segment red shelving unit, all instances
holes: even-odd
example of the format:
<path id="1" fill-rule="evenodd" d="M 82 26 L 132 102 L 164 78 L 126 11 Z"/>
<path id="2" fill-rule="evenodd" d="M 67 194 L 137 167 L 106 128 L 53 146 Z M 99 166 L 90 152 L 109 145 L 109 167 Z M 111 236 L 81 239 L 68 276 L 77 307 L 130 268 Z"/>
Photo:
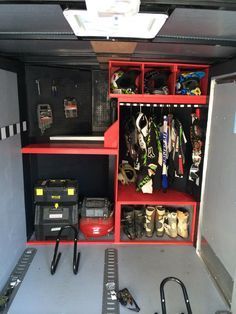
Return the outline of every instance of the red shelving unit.
<path id="1" fill-rule="evenodd" d="M 190 195 L 174 190 L 169 190 L 165 193 L 162 191 L 157 191 L 152 194 L 145 194 L 136 191 L 135 185 L 127 185 L 125 186 L 118 184 L 119 146 L 120 105 L 125 104 L 130 106 L 142 104 L 146 105 L 161 104 L 173 105 L 178 104 L 190 105 L 204 107 L 208 102 L 208 94 L 207 96 L 209 65 L 184 64 L 166 63 L 144 62 L 114 61 L 109 61 L 109 98 L 117 98 L 118 108 L 118 120 L 104 133 L 104 143 L 55 143 L 33 144 L 28 145 L 22 148 L 22 154 L 70 154 L 93 155 L 111 155 L 116 156 L 115 173 L 114 177 L 115 215 L 114 237 L 107 239 L 100 238 L 96 239 L 88 239 L 80 238 L 79 244 L 125 244 L 134 245 L 138 244 L 179 245 L 193 245 L 195 238 L 196 222 L 198 202 Z M 169 238 L 165 234 L 164 238 L 145 238 L 134 240 L 129 240 L 122 235 L 121 225 L 122 207 L 126 205 L 160 205 L 174 207 L 186 207 L 190 209 L 191 213 L 191 218 L 189 228 L 189 237 L 186 239 L 174 238 Z M 140 72 L 136 78 L 137 94 L 114 94 L 110 89 L 111 75 L 119 69 L 125 70 L 137 70 Z M 198 96 L 181 95 L 177 94 L 175 89 L 179 74 L 185 71 L 205 71 L 205 76 L 200 85 L 202 94 Z M 169 71 L 168 86 L 169 94 L 165 95 L 144 94 L 144 78 L 146 72 L 159 69 Z M 37 241 L 33 240 L 28 242 L 33 245 L 37 244 L 42 245 L 55 243 L 55 241 Z M 65 241 L 65 243 L 74 243 L 71 241 Z"/>
<path id="2" fill-rule="evenodd" d="M 109 94 L 110 98 L 117 98 L 121 102 L 127 101 L 142 102 L 151 102 L 167 103 L 174 104 L 172 103 L 199 104 L 206 104 L 208 99 L 207 94 L 208 87 L 209 65 L 193 64 L 168 63 L 146 62 L 134 62 L 110 60 L 109 65 Z M 125 72 L 133 69 L 137 69 L 141 72 L 136 78 L 135 82 L 137 89 L 137 94 L 120 94 L 114 93 L 111 89 L 111 78 L 114 72 L 121 70 Z M 195 71 L 202 71 L 206 74 L 200 81 L 201 95 L 197 96 L 180 95 L 176 93 L 176 83 L 180 74 L 184 72 L 193 72 Z M 169 75 L 168 82 L 169 95 L 164 95 L 144 94 L 144 79 L 145 73 L 152 70 L 157 71 L 168 71 Z"/>
<path id="3" fill-rule="evenodd" d="M 147 103 L 154 104 L 152 103 L 175 104 L 195 104 L 206 105 L 208 102 L 208 96 L 206 95 L 197 96 L 179 95 L 159 95 L 137 94 L 111 94 L 109 95 L 113 98 L 117 98 L 119 101 L 119 103 L 125 102 L 132 103 Z"/>
<path id="4" fill-rule="evenodd" d="M 106 147 L 105 148 L 103 144 L 95 143 L 89 143 L 85 144 L 79 143 L 48 143 L 44 144 L 31 144 L 24 147 L 21 150 L 23 154 L 69 154 L 92 155 L 117 155 L 118 153 L 118 149 L 116 148 L 112 148 Z"/>
<path id="5" fill-rule="evenodd" d="M 115 215 L 115 243 L 119 243 L 132 245 L 141 244 L 147 244 L 193 245 L 195 240 L 196 220 L 198 203 L 191 195 L 174 190 L 169 190 L 165 193 L 161 191 L 157 191 L 152 194 L 144 194 L 137 191 L 133 184 L 124 186 L 116 183 L 116 193 L 117 197 Z M 120 118 L 120 105 L 135 106 L 160 104 L 158 106 L 162 104 L 183 106 L 188 105 L 192 107 L 203 107 L 208 105 L 208 85 L 209 65 L 167 63 L 118 61 L 112 60 L 109 63 L 109 86 L 110 90 L 109 94 L 110 98 L 116 98 L 118 101 L 118 121 Z M 179 238 L 173 239 L 166 236 L 163 238 L 155 238 L 151 239 L 143 237 L 142 239 L 130 240 L 122 235 L 121 228 L 122 205 L 131 205 L 135 206 L 142 205 L 159 205 L 177 207 L 186 207 L 190 208 L 191 214 L 191 218 L 189 228 L 190 233 L 188 239 L 181 239 Z M 119 70 L 125 71 L 139 68 L 141 72 L 137 77 L 135 83 L 137 87 L 137 93 L 133 94 L 123 94 L 113 93 L 110 87 L 111 79 L 113 73 Z M 176 89 L 176 84 L 179 74 L 191 71 L 204 71 L 205 77 L 201 79 L 200 83 L 201 95 L 185 95 L 177 94 Z M 169 71 L 168 86 L 169 94 L 144 94 L 144 81 L 145 73 L 152 70 Z M 196 109 L 198 114 L 200 114 L 200 109 Z M 117 167 L 119 163 L 118 160 Z"/>
<path id="6" fill-rule="evenodd" d="M 117 201 L 116 211 L 115 215 L 115 242 L 119 243 L 135 245 L 140 244 L 150 244 L 173 245 L 193 245 L 194 241 L 196 225 L 196 216 L 198 203 L 189 195 L 187 193 L 179 192 L 175 190 L 169 190 L 165 193 L 161 191 L 157 191 L 151 194 L 144 194 L 141 192 L 137 192 L 134 185 L 130 184 L 125 186 L 121 185 L 118 186 Z M 125 205 L 159 205 L 177 207 L 182 207 L 186 206 L 191 207 L 191 211 L 190 231 L 188 239 L 174 238 L 169 238 L 167 235 L 163 238 L 153 237 L 155 238 L 145 238 L 145 236 L 141 239 L 131 240 L 122 238 L 121 233 L 121 224 L 122 206 Z"/>
<path id="7" fill-rule="evenodd" d="M 137 192 L 134 185 L 130 184 L 125 186 L 123 185 L 119 185 L 118 192 L 117 202 L 121 204 L 146 205 L 144 204 L 155 205 L 195 205 L 196 201 L 187 193 L 179 192 L 175 190 L 169 190 L 165 193 L 161 191 L 157 191 L 151 194 L 144 194 L 141 192 Z"/>

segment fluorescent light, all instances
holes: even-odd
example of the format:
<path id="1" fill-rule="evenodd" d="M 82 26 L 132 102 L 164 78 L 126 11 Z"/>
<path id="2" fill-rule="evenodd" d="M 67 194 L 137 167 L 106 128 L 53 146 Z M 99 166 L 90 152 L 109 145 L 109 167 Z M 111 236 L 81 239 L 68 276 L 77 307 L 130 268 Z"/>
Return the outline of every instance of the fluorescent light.
<path id="1" fill-rule="evenodd" d="M 104 16 L 108 16 L 120 14 L 125 15 L 125 16 L 137 14 L 139 11 L 140 4 L 140 0 L 96 0 L 98 1 L 92 0 L 85 0 L 86 4 L 87 10 L 90 14 L 97 15 L 101 17 Z"/>
<path id="2" fill-rule="evenodd" d="M 103 37 L 110 38 L 108 37 L 117 38 L 138 38 L 149 39 L 154 38 L 161 28 L 165 22 L 168 17 L 168 14 L 158 14 L 138 13 L 130 16 L 126 16 L 122 14 L 106 16 L 102 16 L 90 14 L 89 11 L 81 10 L 64 10 L 64 15 L 71 27 L 75 35 L 79 37 Z"/>

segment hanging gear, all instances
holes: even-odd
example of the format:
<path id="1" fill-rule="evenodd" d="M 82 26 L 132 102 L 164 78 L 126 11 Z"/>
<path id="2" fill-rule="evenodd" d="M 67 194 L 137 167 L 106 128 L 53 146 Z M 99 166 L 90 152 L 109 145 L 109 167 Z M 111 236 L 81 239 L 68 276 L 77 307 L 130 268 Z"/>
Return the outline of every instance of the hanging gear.
<path id="1" fill-rule="evenodd" d="M 163 117 L 163 154 L 163 158 L 162 175 L 162 187 L 165 192 L 168 187 L 168 172 L 167 168 L 168 150 L 168 122 L 167 117 L 165 114 Z"/>
<path id="2" fill-rule="evenodd" d="M 169 94 L 168 86 L 167 81 L 168 83 L 168 79 L 169 73 L 166 71 L 162 71 L 152 70 L 147 72 L 146 72 L 144 76 L 144 92 L 148 94 Z"/>
<path id="3" fill-rule="evenodd" d="M 177 119 L 175 119 L 175 126 L 177 137 L 176 141 L 175 154 L 174 160 L 175 166 L 175 177 L 180 177 L 181 179 L 184 175 L 185 156 L 186 146 L 187 141 L 185 136 L 181 122 Z"/>
<path id="4" fill-rule="evenodd" d="M 199 119 L 195 113 L 191 114 L 192 120 L 192 124 L 190 130 L 190 135 L 192 147 L 192 161 L 193 163 L 190 168 L 189 179 L 191 181 L 195 181 L 196 185 L 198 185 L 199 187 L 200 182 L 199 173 L 199 169 L 202 158 L 203 137 L 203 131 L 200 124 L 200 120 Z"/>
<path id="5" fill-rule="evenodd" d="M 124 185 L 126 185 L 130 183 L 134 183 L 136 181 L 137 175 L 135 170 L 131 165 L 127 163 L 124 163 L 120 165 L 119 168 L 118 180 Z"/>
<path id="6" fill-rule="evenodd" d="M 139 145 L 138 140 L 138 134 L 136 126 L 134 117 L 132 117 L 126 122 L 125 127 L 125 138 L 127 153 L 127 155 L 131 157 L 135 164 L 138 164 Z M 137 169 L 138 166 L 134 167 Z"/>
<path id="7" fill-rule="evenodd" d="M 147 139 L 149 132 L 149 123 L 147 117 L 141 112 L 140 112 L 136 120 L 136 125 L 138 133 L 138 140 L 140 148 L 140 159 L 139 163 L 140 167 L 139 172 L 137 178 L 137 190 L 140 191 L 140 190 L 144 193 L 151 193 L 153 192 L 152 181 L 149 175 L 147 164 Z"/>
<path id="8" fill-rule="evenodd" d="M 205 76 L 205 72 L 201 71 L 197 71 L 195 72 L 183 72 L 179 75 L 176 87 L 176 90 L 177 94 L 188 95 L 197 95 L 197 96 L 201 95 L 200 82 L 201 79 Z"/>

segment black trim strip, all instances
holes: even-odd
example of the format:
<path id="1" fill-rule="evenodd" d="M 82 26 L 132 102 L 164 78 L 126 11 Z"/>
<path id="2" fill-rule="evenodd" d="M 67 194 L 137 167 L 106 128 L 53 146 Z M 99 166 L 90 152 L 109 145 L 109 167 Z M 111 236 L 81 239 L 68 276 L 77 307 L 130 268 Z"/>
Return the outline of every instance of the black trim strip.
<path id="1" fill-rule="evenodd" d="M 8 139 L 6 138 L 12 137 L 23 132 L 26 132 L 27 130 L 27 122 L 25 121 L 21 121 L 23 122 L 20 122 L 8 125 L 9 126 L 0 127 L 0 141 L 3 140 Z"/>

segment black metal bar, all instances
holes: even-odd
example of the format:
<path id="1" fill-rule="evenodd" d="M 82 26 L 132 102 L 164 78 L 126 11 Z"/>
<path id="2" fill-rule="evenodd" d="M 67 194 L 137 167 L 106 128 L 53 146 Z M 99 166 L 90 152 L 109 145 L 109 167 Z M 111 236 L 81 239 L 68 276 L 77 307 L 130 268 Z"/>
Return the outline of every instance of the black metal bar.
<path id="1" fill-rule="evenodd" d="M 166 305 L 164 289 L 165 284 L 169 281 L 173 281 L 177 283 L 181 286 L 183 293 L 186 306 L 188 314 L 192 314 L 192 312 L 189 299 L 188 296 L 187 291 L 185 286 L 181 280 L 175 277 L 167 277 L 161 282 L 160 287 L 160 294 L 161 300 L 162 314 L 166 314 Z"/>
<path id="2" fill-rule="evenodd" d="M 196 7 L 222 9 L 232 9 L 230 10 L 236 9 L 236 3 L 231 0 L 223 0 L 225 1 L 219 0 L 141 0 L 141 8 L 145 9 L 151 6 L 155 8 L 161 5 L 168 5 L 174 7 L 180 6 L 185 7 Z M 75 5 L 85 9 L 85 0 L 46 0 L 48 1 L 40 0 L 0 0 L 0 4 L 45 4 L 57 4 L 74 7 Z"/>
<path id="3" fill-rule="evenodd" d="M 53 259 L 51 263 L 51 274 L 53 275 L 56 271 L 61 255 L 61 252 L 58 253 L 58 249 L 61 238 L 62 233 L 65 229 L 69 229 L 69 228 L 73 229 L 74 233 L 74 241 L 73 260 L 73 273 L 75 274 L 79 273 L 78 272 L 80 257 L 80 251 L 77 256 L 77 248 L 78 234 L 78 230 L 72 225 L 65 225 L 67 226 L 63 226 L 58 233 L 56 240 L 56 246 L 55 244 Z"/>
<path id="4" fill-rule="evenodd" d="M 236 47 L 236 40 L 232 38 L 206 37 L 187 36 L 167 35 L 158 35 L 152 40 L 146 40 L 134 38 L 135 39 L 129 38 L 129 41 L 142 42 L 165 43 L 185 44 L 198 45 L 205 45 L 214 46 L 216 45 L 228 47 Z M 56 41 L 60 40 L 69 41 L 78 41 L 93 40 L 95 41 L 108 40 L 104 38 L 98 38 L 94 37 L 88 38 L 79 38 L 75 36 L 72 32 L 0 32 L 0 40 L 22 40 L 51 41 Z M 127 39 L 117 38 L 116 37 L 116 41 L 128 41 Z M 111 37 L 110 41 L 114 39 Z"/>
<path id="5" fill-rule="evenodd" d="M 77 41 L 79 40 L 74 34 L 73 32 L 0 32 L 0 40 L 52 40 Z M 1 10 L 1 5 L 0 8 Z"/>
<path id="6" fill-rule="evenodd" d="M 212 37 L 194 36 L 189 36 L 169 35 L 156 35 L 156 36 L 152 42 L 157 43 L 171 43 L 182 44 L 203 45 L 208 45 L 213 46 L 217 45 L 221 46 L 236 47 L 236 40 L 233 38 Z"/>

